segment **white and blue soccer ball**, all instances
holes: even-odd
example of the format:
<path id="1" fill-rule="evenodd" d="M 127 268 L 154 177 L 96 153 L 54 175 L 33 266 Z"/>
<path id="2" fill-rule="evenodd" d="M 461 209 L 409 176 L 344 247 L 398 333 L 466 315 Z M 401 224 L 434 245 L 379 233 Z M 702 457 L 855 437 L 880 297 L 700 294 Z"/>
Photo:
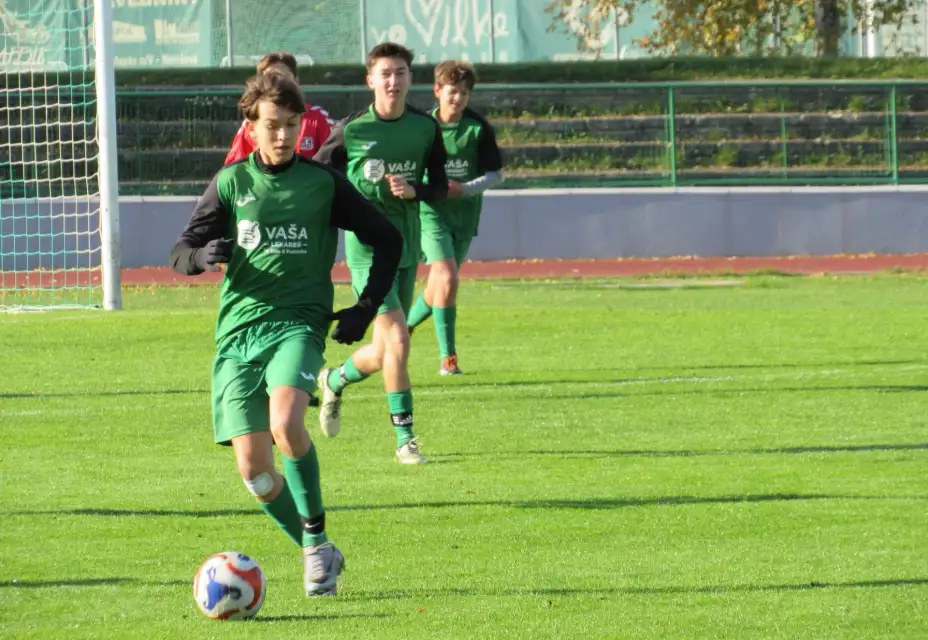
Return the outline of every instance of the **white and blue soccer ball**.
<path id="1" fill-rule="evenodd" d="M 207 558 L 199 568 L 194 578 L 193 593 L 197 606 L 203 614 L 212 619 L 221 620 L 234 620 L 251 618 L 257 614 L 263 603 L 266 591 L 266 579 L 258 563 L 247 555 L 233 551 L 229 551 L 216 554 Z"/>

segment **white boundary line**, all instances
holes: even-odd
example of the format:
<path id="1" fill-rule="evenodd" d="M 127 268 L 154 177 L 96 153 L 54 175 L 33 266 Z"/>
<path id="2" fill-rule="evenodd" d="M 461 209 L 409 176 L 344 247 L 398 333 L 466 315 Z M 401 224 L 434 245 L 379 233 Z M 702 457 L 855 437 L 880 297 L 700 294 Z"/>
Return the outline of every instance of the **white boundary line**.
<path id="1" fill-rule="evenodd" d="M 518 395 L 530 400 L 534 397 L 543 396 L 557 388 L 582 386 L 584 390 L 648 385 L 685 384 L 707 384 L 729 382 L 792 380 L 804 380 L 812 378 L 837 376 L 856 377 L 872 373 L 892 374 L 928 370 L 928 364 L 899 366 L 866 366 L 866 370 L 842 368 L 749 375 L 699 376 L 674 376 L 651 378 L 634 378 L 622 380 L 600 382 L 590 381 L 558 381 L 533 383 L 520 390 Z M 177 408 L 202 407 L 208 411 L 208 391 L 190 390 L 189 395 L 201 395 L 203 400 L 180 402 L 167 400 L 157 391 L 152 391 L 149 396 L 140 391 L 134 398 L 151 397 L 152 402 L 117 403 L 119 397 L 112 396 L 113 402 L 89 408 L 0 410 L 0 417 L 63 416 L 85 415 L 106 412 L 126 413 L 161 408 Z M 491 383 L 478 386 L 461 386 L 451 385 L 418 389 L 413 386 L 413 396 L 441 396 L 474 395 L 484 391 L 510 390 L 518 386 L 501 382 L 497 387 Z M 363 391 L 359 390 L 345 398 L 349 403 L 353 401 L 382 401 L 382 391 Z M 29 398 L 7 399 L 7 401 L 35 401 Z M 61 398 L 73 403 L 76 397 Z M 91 392 L 87 397 L 94 397 Z"/>

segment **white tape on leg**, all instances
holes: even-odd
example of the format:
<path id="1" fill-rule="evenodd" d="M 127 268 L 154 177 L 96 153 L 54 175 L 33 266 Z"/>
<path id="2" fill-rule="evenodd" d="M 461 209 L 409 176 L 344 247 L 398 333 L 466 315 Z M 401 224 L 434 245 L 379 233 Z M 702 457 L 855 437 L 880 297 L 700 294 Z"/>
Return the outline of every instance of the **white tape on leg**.
<path id="1" fill-rule="evenodd" d="M 252 480 L 243 479 L 246 488 L 256 497 L 264 497 L 272 492 L 274 484 L 271 474 L 265 472 L 260 474 Z"/>

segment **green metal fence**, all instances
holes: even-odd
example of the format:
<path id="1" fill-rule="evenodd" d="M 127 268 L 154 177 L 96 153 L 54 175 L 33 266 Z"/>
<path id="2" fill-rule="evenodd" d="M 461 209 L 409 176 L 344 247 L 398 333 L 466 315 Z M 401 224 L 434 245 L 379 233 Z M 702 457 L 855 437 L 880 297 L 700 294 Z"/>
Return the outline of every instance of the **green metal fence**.
<path id="1" fill-rule="evenodd" d="M 778 185 L 866 185 L 928 182 L 928 82 L 896 81 L 770 82 L 645 84 L 615 83 L 558 85 L 479 86 L 471 103 L 494 123 L 505 156 L 508 176 L 503 188 L 621 186 Z M 174 195 L 200 193 L 220 165 L 240 121 L 235 90 L 166 91 L 154 89 L 122 92 L 118 96 L 119 170 L 121 194 Z M 305 87 L 308 99 L 340 117 L 367 106 L 371 96 L 366 87 Z M 410 96 L 411 103 L 428 108 L 433 102 L 430 86 L 415 86 Z M 41 147 L 30 156 L 41 162 Z"/>

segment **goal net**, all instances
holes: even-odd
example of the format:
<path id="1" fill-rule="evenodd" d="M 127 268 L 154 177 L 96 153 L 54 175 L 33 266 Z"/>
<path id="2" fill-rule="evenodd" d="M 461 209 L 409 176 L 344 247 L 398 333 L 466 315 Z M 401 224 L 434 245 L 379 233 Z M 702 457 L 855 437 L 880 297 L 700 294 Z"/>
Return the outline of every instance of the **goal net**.
<path id="1" fill-rule="evenodd" d="M 0 0 L 0 199 L 0 311 L 43 310 L 61 308 L 119 308 L 118 191 L 115 162 L 114 102 L 112 56 L 109 63 L 100 65 L 94 59 L 110 52 L 110 0 Z M 95 25 L 94 14 L 102 20 Z"/>

